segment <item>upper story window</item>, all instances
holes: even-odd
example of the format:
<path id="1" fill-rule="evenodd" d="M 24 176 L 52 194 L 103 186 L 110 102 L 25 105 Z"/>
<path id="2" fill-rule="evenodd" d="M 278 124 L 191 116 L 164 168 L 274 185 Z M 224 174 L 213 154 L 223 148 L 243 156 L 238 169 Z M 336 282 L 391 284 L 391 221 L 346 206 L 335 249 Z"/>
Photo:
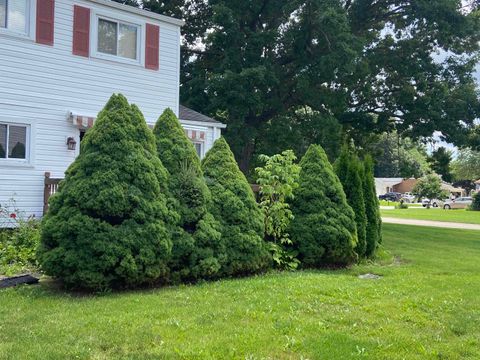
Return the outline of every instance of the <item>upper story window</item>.
<path id="1" fill-rule="evenodd" d="M 16 33 L 27 34 L 28 30 L 29 0 L 0 0 L 0 28 L 6 29 Z"/>
<path id="2" fill-rule="evenodd" d="M 27 156 L 28 152 L 27 148 L 28 126 L 19 124 L 10 124 L 0 123 L 0 159 L 6 159 L 27 160 Z"/>
<path id="3" fill-rule="evenodd" d="M 97 53 L 115 56 L 126 59 L 137 61 L 139 60 L 139 46 L 140 26 L 104 18 L 98 16 L 97 47 Z"/>

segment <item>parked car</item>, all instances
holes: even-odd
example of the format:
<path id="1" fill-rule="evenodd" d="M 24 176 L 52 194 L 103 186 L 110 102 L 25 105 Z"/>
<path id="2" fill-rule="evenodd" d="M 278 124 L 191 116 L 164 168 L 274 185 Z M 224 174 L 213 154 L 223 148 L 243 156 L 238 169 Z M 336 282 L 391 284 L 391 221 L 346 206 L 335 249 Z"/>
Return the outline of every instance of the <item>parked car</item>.
<path id="1" fill-rule="evenodd" d="M 422 200 L 422 205 L 423 207 L 427 207 L 429 205 L 435 208 L 443 206 L 446 200 L 445 201 L 437 199 L 432 199 L 432 200 L 425 198 L 423 199 Z"/>
<path id="2" fill-rule="evenodd" d="M 407 192 L 402 195 L 400 200 L 406 203 L 411 203 L 415 202 L 416 196 L 409 192 Z"/>
<path id="3" fill-rule="evenodd" d="M 399 199 L 402 197 L 402 194 L 397 192 L 390 192 L 383 195 L 380 195 L 379 198 L 380 200 L 393 201 L 395 202 L 400 200 Z"/>
<path id="4" fill-rule="evenodd" d="M 459 197 L 459 198 L 451 200 L 447 200 L 443 206 L 444 209 L 465 209 L 469 207 L 472 203 L 474 198 L 470 197 Z"/>

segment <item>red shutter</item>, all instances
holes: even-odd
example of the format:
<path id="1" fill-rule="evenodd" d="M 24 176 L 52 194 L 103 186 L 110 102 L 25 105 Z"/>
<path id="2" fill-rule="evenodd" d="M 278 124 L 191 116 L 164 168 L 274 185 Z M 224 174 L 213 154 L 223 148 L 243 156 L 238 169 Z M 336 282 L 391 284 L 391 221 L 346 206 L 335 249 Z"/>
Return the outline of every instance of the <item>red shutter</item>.
<path id="1" fill-rule="evenodd" d="M 54 41 L 54 16 L 55 0 L 37 0 L 36 21 L 36 42 L 42 44 L 49 45 L 53 45 Z"/>
<path id="2" fill-rule="evenodd" d="M 146 24 L 146 34 L 145 57 L 145 68 L 153 70 L 159 70 L 159 34 L 160 30 L 158 25 Z"/>
<path id="3" fill-rule="evenodd" d="M 74 5 L 74 11 L 73 34 L 73 54 L 86 57 L 89 57 L 90 33 L 90 9 L 76 5 Z"/>

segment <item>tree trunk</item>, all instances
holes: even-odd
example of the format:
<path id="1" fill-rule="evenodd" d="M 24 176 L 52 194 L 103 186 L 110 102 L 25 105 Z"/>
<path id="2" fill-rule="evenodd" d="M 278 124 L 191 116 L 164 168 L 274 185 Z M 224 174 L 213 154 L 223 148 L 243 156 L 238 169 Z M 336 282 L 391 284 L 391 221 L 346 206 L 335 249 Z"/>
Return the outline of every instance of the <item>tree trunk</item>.
<path id="1" fill-rule="evenodd" d="M 240 170 L 247 176 L 249 172 L 250 168 L 251 159 L 255 150 L 255 143 L 254 141 L 250 141 L 244 145 L 242 151 L 240 155 L 240 159 L 238 159 Z"/>

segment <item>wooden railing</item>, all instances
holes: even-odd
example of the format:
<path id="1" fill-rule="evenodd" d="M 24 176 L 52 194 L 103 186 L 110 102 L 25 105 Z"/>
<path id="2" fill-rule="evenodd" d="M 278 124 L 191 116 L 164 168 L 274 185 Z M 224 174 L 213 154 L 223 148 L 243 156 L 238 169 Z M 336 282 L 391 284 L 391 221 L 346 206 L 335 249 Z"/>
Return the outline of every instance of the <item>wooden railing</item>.
<path id="1" fill-rule="evenodd" d="M 50 196 L 56 193 L 58 189 L 59 182 L 64 179 L 56 178 L 51 178 L 51 173 L 49 172 L 45 172 L 44 187 L 44 198 L 43 215 L 44 213 L 45 215 L 48 210 L 48 203 Z"/>

